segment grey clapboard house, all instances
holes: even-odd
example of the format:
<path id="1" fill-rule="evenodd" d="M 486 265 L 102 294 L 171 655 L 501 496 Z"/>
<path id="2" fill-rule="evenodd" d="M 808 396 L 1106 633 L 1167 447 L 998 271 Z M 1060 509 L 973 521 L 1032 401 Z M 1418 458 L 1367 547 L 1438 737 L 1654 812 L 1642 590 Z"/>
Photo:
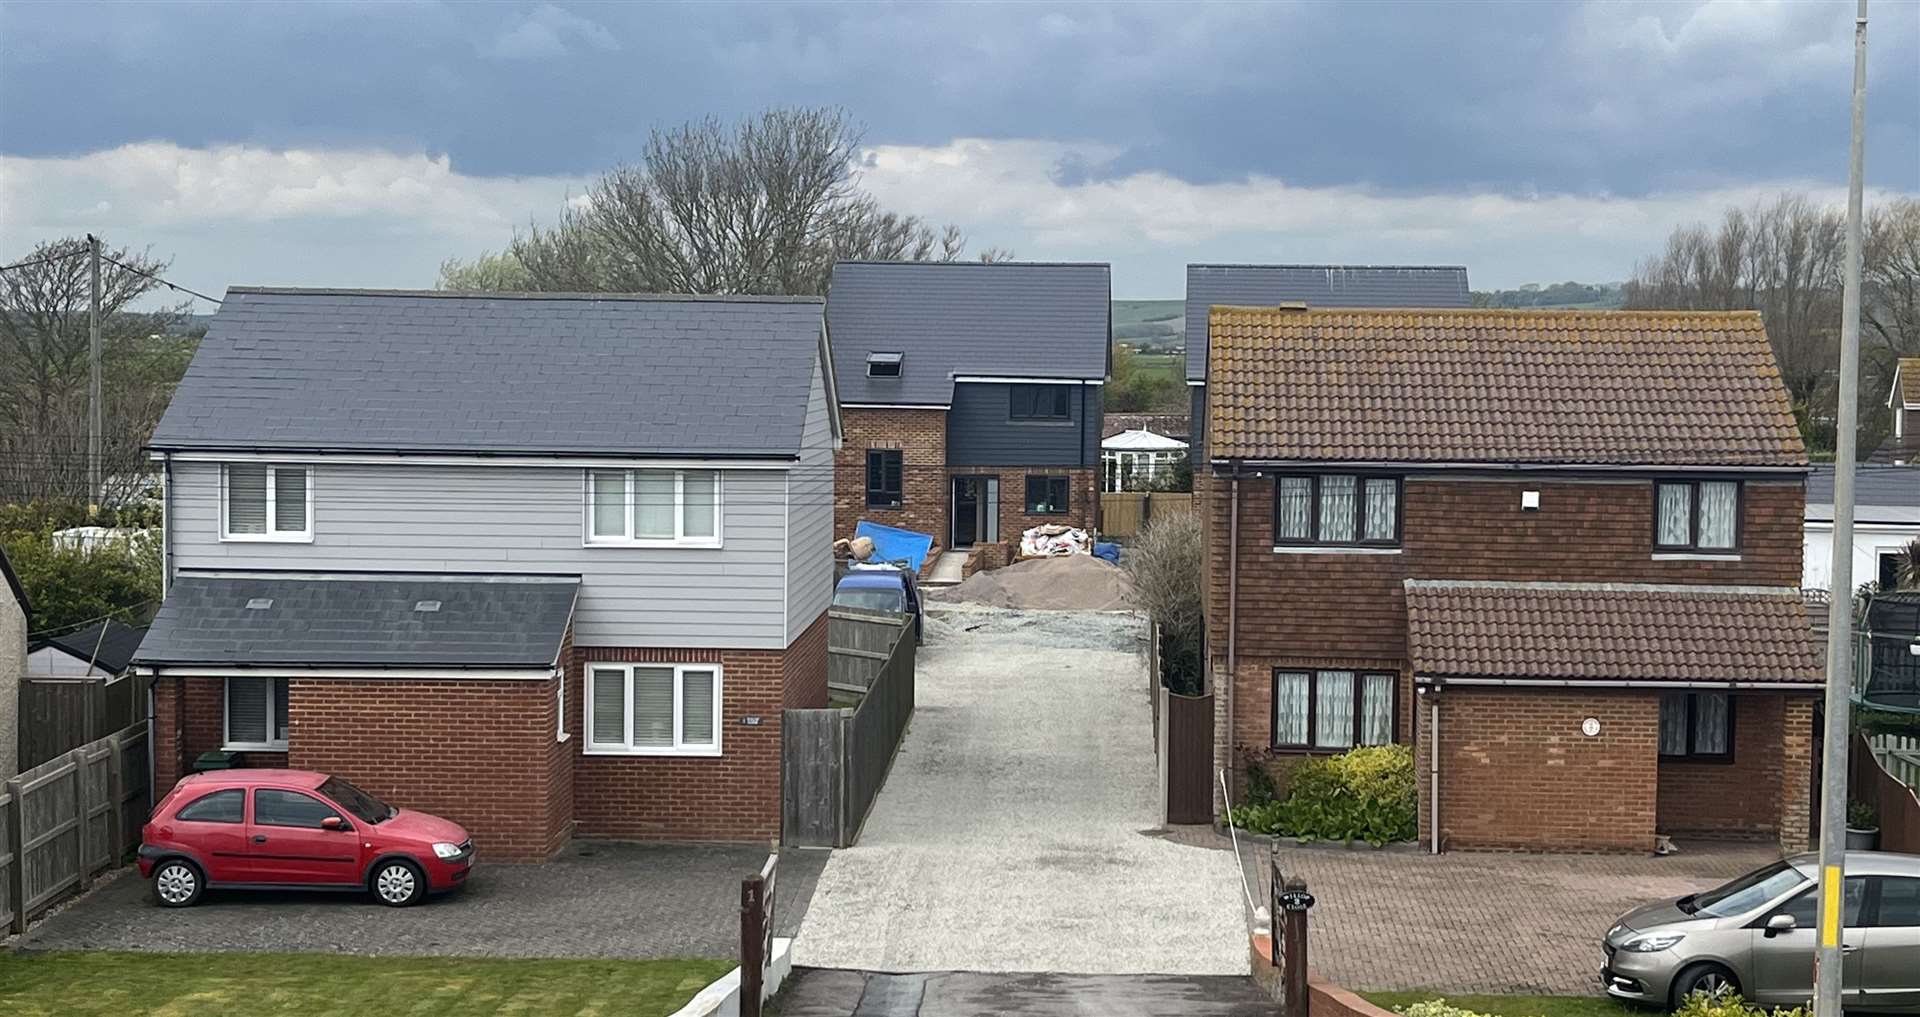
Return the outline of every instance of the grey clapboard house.
<path id="1" fill-rule="evenodd" d="M 848 434 L 836 468 L 836 530 L 847 535 L 861 518 L 928 533 L 942 549 L 979 548 L 983 565 L 1005 564 L 1023 529 L 1048 522 L 1090 527 L 1096 519 L 1103 383 L 1110 365 L 1111 294 L 1108 265 L 1087 263 L 841 262 L 833 271 L 827 311 Z"/>
<path id="2" fill-rule="evenodd" d="M 1472 306 L 1465 266 L 1256 265 L 1252 264 L 1191 264 L 1187 266 L 1185 309 L 1186 375 L 1190 398 L 1190 455 L 1197 464 L 1205 461 L 1208 313 L 1213 306 L 1275 306 L 1298 303 L 1313 308 L 1459 308 Z"/>
<path id="3" fill-rule="evenodd" d="M 167 597 L 134 663 L 156 677 L 156 781 L 164 790 L 209 750 L 236 753 L 244 763 L 336 771 L 395 801 L 464 821 L 496 858 L 550 856 L 570 833 L 693 839 L 761 839 L 778 834 L 781 709 L 825 706 L 825 612 L 831 589 L 831 466 L 841 427 L 821 301 L 804 298 L 469 294 L 244 288 L 230 291 L 150 444 L 165 473 Z"/>

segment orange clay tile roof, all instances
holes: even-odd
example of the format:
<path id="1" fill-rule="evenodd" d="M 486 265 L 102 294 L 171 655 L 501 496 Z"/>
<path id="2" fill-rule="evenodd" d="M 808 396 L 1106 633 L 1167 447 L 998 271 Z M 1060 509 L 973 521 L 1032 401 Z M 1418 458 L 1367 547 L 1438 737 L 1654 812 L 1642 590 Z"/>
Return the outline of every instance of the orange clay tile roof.
<path id="1" fill-rule="evenodd" d="M 1920 406 L 1920 358 L 1901 358 L 1897 364 L 1896 373 L 1900 383 L 1900 402 L 1907 407 Z"/>
<path id="2" fill-rule="evenodd" d="M 1419 676 L 1598 681 L 1821 683 L 1825 664 L 1801 596 L 1791 588 L 1578 583 L 1521 583 L 1409 580 L 1405 581 L 1409 628 L 1409 653 Z"/>
<path id="3" fill-rule="evenodd" d="M 1210 316 L 1207 447 L 1214 458 L 1270 461 L 1793 466 L 1808 462 L 1758 312 L 1304 309 L 1213 307 Z"/>

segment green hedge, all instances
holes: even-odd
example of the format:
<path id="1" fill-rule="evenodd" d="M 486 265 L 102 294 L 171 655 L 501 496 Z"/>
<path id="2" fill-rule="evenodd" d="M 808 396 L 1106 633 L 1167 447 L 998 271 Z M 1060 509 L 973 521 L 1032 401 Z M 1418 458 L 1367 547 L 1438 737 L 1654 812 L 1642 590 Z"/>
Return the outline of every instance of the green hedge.
<path id="1" fill-rule="evenodd" d="M 1261 800 L 1257 793 L 1247 805 L 1232 810 L 1228 818 L 1236 826 L 1253 832 L 1316 840 L 1363 841 L 1377 846 L 1392 842 L 1412 840 L 1417 836 L 1417 813 L 1413 756 L 1407 746 L 1391 745 L 1355 749 L 1337 756 L 1307 760 L 1294 767 L 1288 775 L 1288 796 L 1282 800 Z M 1250 787 L 1260 790 L 1260 781 L 1250 781 Z"/>

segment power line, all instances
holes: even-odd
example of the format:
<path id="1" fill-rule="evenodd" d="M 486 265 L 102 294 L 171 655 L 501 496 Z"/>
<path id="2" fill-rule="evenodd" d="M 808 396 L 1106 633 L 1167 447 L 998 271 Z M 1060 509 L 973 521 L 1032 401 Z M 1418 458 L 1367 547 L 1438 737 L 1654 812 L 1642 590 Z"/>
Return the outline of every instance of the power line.
<path id="1" fill-rule="evenodd" d="M 223 304 L 222 300 L 205 295 L 189 288 L 169 281 L 155 273 L 149 272 L 120 262 L 110 256 L 101 253 L 100 258 L 123 269 L 153 280 L 162 284 L 173 290 L 185 293 L 216 304 Z"/>
<path id="2" fill-rule="evenodd" d="M 88 253 L 88 248 L 83 248 L 62 254 L 45 256 L 38 258 L 29 259 L 16 263 L 0 267 L 0 272 L 16 270 L 17 269 L 55 262 L 83 255 Z"/>
<path id="3" fill-rule="evenodd" d="M 45 637 L 78 630 L 99 622 L 105 621 L 158 602 L 159 598 L 150 598 L 135 604 L 116 609 L 100 616 L 63 626 L 57 626 L 26 634 L 28 638 Z"/>

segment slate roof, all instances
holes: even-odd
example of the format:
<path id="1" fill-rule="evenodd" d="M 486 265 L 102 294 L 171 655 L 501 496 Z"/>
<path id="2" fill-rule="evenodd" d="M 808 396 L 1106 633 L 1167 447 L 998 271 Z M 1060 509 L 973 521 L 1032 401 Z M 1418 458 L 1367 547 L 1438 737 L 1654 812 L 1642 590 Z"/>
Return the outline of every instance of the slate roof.
<path id="1" fill-rule="evenodd" d="M 954 375 L 1104 380 L 1108 367 L 1111 307 L 1109 266 L 1096 263 L 848 262 L 834 266 L 826 310 L 841 402 L 950 406 Z M 904 353 L 899 378 L 868 378 L 866 365 L 869 352 Z"/>
<path id="2" fill-rule="evenodd" d="M 1517 583 L 1405 580 L 1411 662 L 1417 676 L 1604 681 L 1675 681 L 1819 684 L 1825 679 L 1821 649 L 1798 591 L 1790 588 L 1567 583 Z"/>
<path id="3" fill-rule="evenodd" d="M 1893 465 L 1859 464 L 1855 471 L 1856 522 L 1920 524 L 1920 465 Z M 1831 522 L 1833 518 L 1833 494 L 1835 467 L 1831 464 L 1816 464 L 1807 478 L 1805 497 L 1805 520 L 1812 522 Z"/>
<path id="4" fill-rule="evenodd" d="M 1808 462 L 1758 313 L 1495 310 L 1292 310 L 1281 308 L 1214 308 L 1210 324 L 1212 339 L 1206 446 L 1216 460 L 1621 465 L 1797 466 Z"/>
<path id="5" fill-rule="evenodd" d="M 49 646 L 56 647 L 81 661 L 91 660 L 98 671 L 110 675 L 116 675 L 125 670 L 146 633 L 147 628 L 130 626 L 112 618 L 78 630 L 36 641 L 32 649 Z"/>
<path id="6" fill-rule="evenodd" d="M 1205 381 L 1208 361 L 1208 312 L 1213 305 L 1264 306 L 1300 302 L 1318 308 L 1463 308 L 1472 305 L 1465 266 L 1387 266 L 1192 264 L 1187 266 L 1185 312 L 1187 380 Z"/>
<path id="7" fill-rule="evenodd" d="M 273 573 L 182 573 L 175 579 L 133 661 L 140 665 L 248 665 L 495 668 L 548 667 L 555 662 L 568 628 L 580 582 L 577 576 Z M 421 602 L 438 602 L 436 610 L 417 610 Z"/>
<path id="8" fill-rule="evenodd" d="M 150 443 L 155 449 L 292 449 L 738 456 L 789 456 L 798 450 L 823 326 L 818 298 L 695 297 L 630 295 L 458 294 L 436 292 L 235 288 L 230 290 Z"/>

